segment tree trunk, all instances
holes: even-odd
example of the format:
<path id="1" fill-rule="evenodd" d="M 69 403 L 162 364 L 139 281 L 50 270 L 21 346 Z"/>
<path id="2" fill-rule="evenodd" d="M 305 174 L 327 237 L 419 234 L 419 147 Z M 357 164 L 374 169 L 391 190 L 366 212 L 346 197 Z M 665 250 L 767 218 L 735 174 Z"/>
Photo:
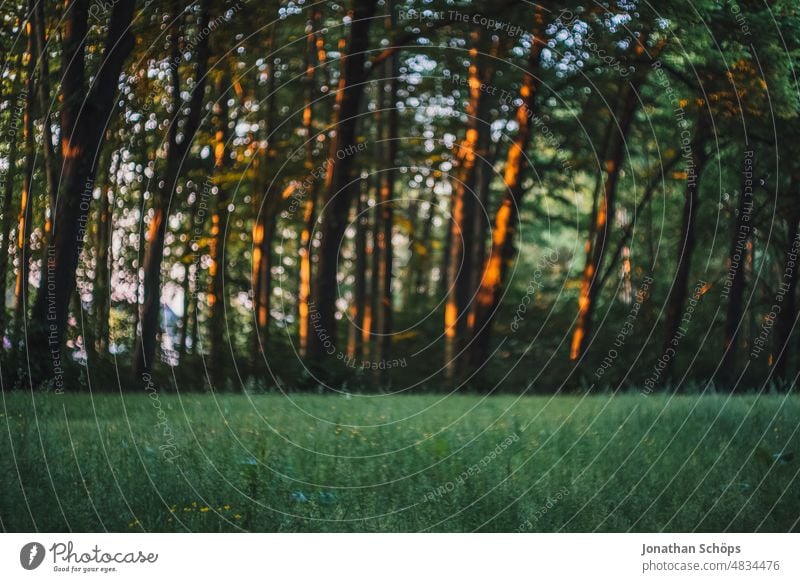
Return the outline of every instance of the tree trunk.
<path id="1" fill-rule="evenodd" d="M 516 233 L 519 208 L 524 195 L 523 183 L 530 167 L 525 153 L 532 139 L 532 123 L 537 110 L 536 101 L 539 90 L 539 75 L 542 48 L 545 44 L 542 34 L 544 23 L 541 9 L 537 9 L 535 15 L 536 23 L 532 32 L 534 40 L 528 59 L 528 70 L 524 73 L 520 90 L 521 104 L 516 112 L 517 133 L 509 149 L 504 169 L 504 198 L 495 216 L 490 253 L 485 263 L 476 299 L 473 346 L 472 351 L 473 363 L 480 364 L 488 358 L 493 320 L 502 298 L 506 283 L 508 269 L 515 253 L 514 240 Z"/>
<path id="2" fill-rule="evenodd" d="M 118 82 L 123 65 L 133 47 L 134 41 L 131 30 L 135 0 L 119 0 L 113 5 L 104 47 L 98 68 L 88 92 L 85 86 L 85 48 L 88 29 L 88 0 L 68 0 L 65 12 L 66 23 L 62 42 L 65 73 L 62 83 L 61 138 L 63 162 L 58 203 L 54 211 L 53 226 L 40 288 L 34 305 L 31 344 L 43 352 L 54 344 L 59 345 L 65 329 L 70 299 L 75 287 L 77 265 L 84 241 L 83 235 L 90 209 L 91 196 L 97 165 L 97 156 L 103 145 L 106 127 L 116 101 Z"/>
<path id="3" fill-rule="evenodd" d="M 183 104 L 180 97 L 180 79 L 177 66 L 172 66 L 173 102 L 173 118 L 168 131 L 166 165 L 163 178 L 154 192 L 153 203 L 153 213 L 148 230 L 148 243 L 143 261 L 144 281 L 144 299 L 140 310 L 141 331 L 135 351 L 134 374 L 140 375 L 151 370 L 155 360 L 160 325 L 161 283 L 161 269 L 168 216 L 167 212 L 170 198 L 176 187 L 181 173 L 181 167 L 184 157 L 191 145 L 199 125 L 207 74 L 208 58 L 208 35 L 204 35 L 198 44 L 197 53 L 196 83 L 192 92 L 185 124 L 182 129 L 182 141 L 177 141 L 179 119 Z M 204 30 L 209 24 L 208 5 L 204 1 L 197 29 Z M 179 35 L 180 19 L 176 18 L 174 37 L 176 41 Z M 178 55 L 177 42 L 173 42 L 172 55 L 173 63 Z"/>
<path id="4" fill-rule="evenodd" d="M 12 87 L 13 99 L 15 104 L 11 110 L 5 134 L 10 139 L 7 160 L 8 167 L 3 176 L 2 227 L 2 246 L 0 250 L 0 340 L 4 335 L 8 316 L 6 306 L 7 280 L 8 276 L 10 241 L 13 226 L 12 213 L 15 181 L 17 172 L 18 146 L 19 112 L 24 110 L 23 102 L 24 93 L 19 92 L 22 86 L 23 68 L 22 53 L 17 56 L 14 69 L 14 79 Z"/>
<path id="5" fill-rule="evenodd" d="M 108 354 L 109 340 L 110 284 L 109 248 L 110 246 L 113 226 L 112 221 L 113 210 L 111 203 L 110 172 L 108 167 L 110 155 L 105 153 L 111 151 L 106 146 L 100 169 L 104 176 L 100 191 L 100 204 L 97 229 L 95 278 L 93 289 L 94 314 L 96 329 L 96 350 L 99 355 L 104 355 Z"/>
<path id="6" fill-rule="evenodd" d="M 609 140 L 605 156 L 605 170 L 607 174 L 600 195 L 599 203 L 593 218 L 593 223 L 586 246 L 586 261 L 583 273 L 577 322 L 573 335 L 570 353 L 570 360 L 577 360 L 584 354 L 591 340 L 594 313 L 597 298 L 601 289 L 601 279 L 600 275 L 607 250 L 616 209 L 616 194 L 621 170 L 624 162 L 627 146 L 627 137 L 639 104 L 638 91 L 646 79 L 646 75 L 640 73 L 626 88 L 622 97 L 622 106 L 618 113 L 613 115 L 609 123 Z"/>
<path id="7" fill-rule="evenodd" d="M 210 354 L 211 374 L 217 389 L 224 384 L 224 350 L 225 324 L 224 255 L 225 251 L 229 201 L 226 188 L 222 181 L 222 177 L 227 169 L 229 109 L 227 91 L 230 81 L 229 76 L 225 73 L 221 78 L 216 93 L 218 100 L 215 106 L 216 126 L 214 138 L 214 180 L 217 191 L 213 207 L 209 256 L 209 286 L 208 290 Z"/>
<path id="8" fill-rule="evenodd" d="M 378 247 L 378 240 L 379 234 L 382 230 L 381 226 L 382 215 L 377 204 L 379 197 L 379 187 L 374 194 L 375 204 L 372 211 L 372 222 L 369 257 L 370 268 L 369 273 L 369 290 L 365 308 L 365 315 L 363 325 L 363 351 L 365 360 L 371 360 L 377 351 L 373 335 L 377 328 L 377 315 L 380 310 L 380 263 L 381 257 Z"/>
<path id="9" fill-rule="evenodd" d="M 318 265 L 315 275 L 315 283 L 311 291 L 314 295 L 313 307 L 316 311 L 309 335 L 308 353 L 309 359 L 316 360 L 324 353 L 321 337 L 327 334 L 336 342 L 336 311 L 338 259 L 338 249 L 346 227 L 352 193 L 351 188 L 346 188 L 351 178 L 353 165 L 358 151 L 356 136 L 356 122 L 364 89 L 366 52 L 369 47 L 369 31 L 377 0 L 354 0 L 354 5 L 347 51 L 342 58 L 342 73 L 337 92 L 334 124 L 337 132 L 331 141 L 330 146 L 325 188 L 325 203 L 326 213 L 322 216 Z"/>
<path id="10" fill-rule="evenodd" d="M 387 122 L 385 127 L 383 152 L 385 156 L 380 174 L 379 207 L 381 215 L 380 228 L 377 239 L 379 256 L 378 275 L 380 282 L 379 312 L 375 314 L 379 333 L 377 361 L 387 361 L 390 357 L 393 322 L 393 299 L 392 288 L 394 255 L 392 242 L 394 219 L 393 205 L 398 143 L 399 117 L 396 103 L 397 99 L 399 68 L 398 63 L 399 52 L 395 51 L 384 63 L 384 76 L 388 83 L 382 83 L 380 101 L 386 114 Z M 389 0 L 386 5 L 387 13 L 385 24 L 387 30 L 393 31 L 395 27 L 394 0 Z M 388 100 L 386 93 L 388 87 Z"/>
<path id="11" fill-rule="evenodd" d="M 487 240 L 490 228 L 487 218 L 490 207 L 490 187 L 494 171 L 494 166 L 498 152 L 499 144 L 492 147 L 488 131 L 485 135 L 485 143 L 480 149 L 490 152 L 486 160 L 482 160 L 476 169 L 477 176 L 476 181 L 477 186 L 476 193 L 478 204 L 477 210 L 474 214 L 474 223 L 473 227 L 474 237 L 473 243 L 470 253 L 473 281 L 470 286 L 474 291 L 481 288 L 482 280 L 487 253 Z M 469 334 L 474 337 L 479 307 L 476 295 L 470 306 L 470 313 L 468 322 Z M 472 350 L 471 355 L 476 354 Z"/>
<path id="12" fill-rule="evenodd" d="M 452 245 L 453 241 L 452 234 L 453 229 L 452 220 L 453 198 L 451 194 L 446 202 L 449 202 L 449 213 L 444 212 L 445 220 L 444 238 L 442 246 L 442 252 L 438 285 L 438 297 L 447 297 L 449 289 L 448 276 Z"/>
<path id="13" fill-rule="evenodd" d="M 486 84 L 492 73 L 490 65 L 482 66 L 480 47 L 481 32 L 476 29 L 471 34 L 472 46 L 469 52 L 471 61 L 468 69 L 469 96 L 467 107 L 467 127 L 465 137 L 457 149 L 458 171 L 452 194 L 452 215 L 450 249 L 447 276 L 448 295 L 446 303 L 444 327 L 445 335 L 445 358 L 444 365 L 447 378 L 452 381 L 460 374 L 463 364 L 461 353 L 465 348 L 469 339 L 469 314 L 472 297 L 475 291 L 472 287 L 474 281 L 470 254 L 474 244 L 474 227 L 477 202 L 474 195 L 476 179 L 476 165 L 478 159 L 486 156 L 487 152 L 479 148 L 486 143 L 485 137 L 489 130 L 487 117 L 488 111 L 486 95 L 480 88 Z"/>
<path id="14" fill-rule="evenodd" d="M 312 281 L 311 272 L 312 247 L 310 237 L 314 227 L 318 190 L 316 180 L 312 178 L 309 187 L 305 193 L 303 224 L 300 240 L 299 253 L 300 257 L 298 291 L 298 346 L 300 358 L 306 359 L 308 350 L 309 318 L 309 301 Z M 303 114 L 303 126 L 305 141 L 305 169 L 309 174 L 314 171 L 314 141 L 312 137 L 314 113 L 314 99 L 318 90 L 315 82 L 317 69 L 323 65 L 326 59 L 326 54 L 323 37 L 319 31 L 320 12 L 317 8 L 312 10 L 308 25 L 309 31 L 306 50 L 306 93 Z"/>
<path id="15" fill-rule="evenodd" d="M 196 223 L 198 210 L 200 202 L 200 194 L 198 191 L 197 198 L 191 205 L 189 211 L 189 223 L 186 242 L 182 256 L 184 263 L 184 279 L 182 283 L 183 303 L 183 310 L 177 348 L 179 361 L 183 360 L 187 353 L 187 338 L 189 337 L 190 307 L 199 290 L 199 274 L 193 268 L 200 263 L 194 259 L 195 253 L 193 246 L 195 239 L 194 232 L 203 232 L 205 220 L 201 224 Z"/>
<path id="16" fill-rule="evenodd" d="M 255 326 L 255 338 L 254 353 L 258 354 L 262 348 L 262 338 L 267 335 L 270 320 L 272 283 L 272 269 L 274 258 L 272 247 L 274 230 L 279 202 L 271 175 L 274 150 L 276 119 L 276 84 L 274 72 L 275 64 L 271 56 L 268 62 L 268 76 L 265 118 L 266 122 L 265 133 L 269 148 L 263 152 L 259 158 L 257 187 L 262 197 L 256 201 L 257 206 L 253 235 L 254 245 L 252 279 L 254 294 Z M 275 43 L 275 29 L 269 36 L 266 53 L 271 54 Z"/>
<path id="17" fill-rule="evenodd" d="M 361 183 L 361 190 L 358 197 L 356 207 L 356 221 L 354 274 L 353 299 L 351 306 L 351 323 L 348 344 L 348 355 L 352 360 L 362 356 L 364 322 L 367 296 L 366 289 L 367 262 L 366 247 L 366 238 L 368 223 L 368 215 L 366 211 L 367 187 L 368 182 L 364 179 Z"/>
<path id="18" fill-rule="evenodd" d="M 728 295 L 728 300 L 723 345 L 723 356 L 721 370 L 723 381 L 732 385 L 737 367 L 737 337 L 743 321 L 743 297 L 746 285 L 745 272 L 751 228 L 750 221 L 753 205 L 753 151 L 745 149 L 745 166 L 742 177 L 742 190 L 739 194 L 737 212 L 731 241 L 728 264 L 728 273 L 723 289 L 723 296 Z M 749 170 L 746 168 L 749 161 Z"/>
<path id="19" fill-rule="evenodd" d="M 27 28 L 27 57 L 26 104 L 23 122 L 23 144 L 25 160 L 17 232 L 17 257 L 18 265 L 15 289 L 14 337 L 19 339 L 26 324 L 29 290 L 30 258 L 30 231 L 33 205 L 32 196 L 35 150 L 34 122 L 36 97 L 35 92 L 35 33 L 29 20 Z M 29 9 L 33 10 L 33 1 L 29 0 Z"/>
<path id="20" fill-rule="evenodd" d="M 701 177 L 707 158 L 704 152 L 704 140 L 703 129 L 698 128 L 691 146 L 691 166 L 687 167 L 687 180 L 681 226 L 681 230 L 676 271 L 669 296 L 667 301 L 665 327 L 665 340 L 662 354 L 675 347 L 675 343 L 680 326 L 683 308 L 688 292 L 692 256 L 695 248 L 695 226 L 699 205 L 698 191 Z M 669 380 L 676 359 L 674 355 L 668 358 L 662 373 L 664 379 Z"/>
<path id="21" fill-rule="evenodd" d="M 49 63 L 49 57 L 45 47 L 47 43 L 46 32 L 45 2 L 36 2 L 36 12 L 33 21 L 35 31 L 36 47 L 36 52 L 39 68 L 39 81 L 37 85 L 37 95 L 43 123 L 43 153 L 48 200 L 51 213 L 54 212 L 58 187 L 58 172 L 59 162 L 53 144 L 53 138 L 50 120 L 50 112 L 52 108 Z M 52 214 L 46 222 L 45 233 L 49 237 L 52 218 Z"/>
<path id="22" fill-rule="evenodd" d="M 417 296 L 427 297 L 429 292 L 430 272 L 432 265 L 432 235 L 433 223 L 435 215 L 436 199 L 436 193 L 432 190 L 428 201 L 429 205 L 427 216 L 424 217 L 420 216 L 423 223 L 420 237 L 417 240 L 417 249 L 424 249 L 424 253 L 420 256 L 421 251 L 415 254 L 411 276 L 413 282 L 412 293 Z"/>
<path id="23" fill-rule="evenodd" d="M 791 337 L 797 315 L 795 297 L 798 278 L 796 274 L 800 249 L 800 209 L 794 203 L 786 220 L 787 228 L 787 242 L 784 253 L 782 277 L 780 284 L 781 289 L 785 291 L 783 302 L 776 324 L 776 333 L 772 353 L 773 367 L 774 365 L 773 378 L 777 381 L 783 383 L 788 379 L 787 366 L 791 349 Z M 790 189 L 793 194 L 800 183 L 800 176 L 793 179 L 790 185 Z M 744 263 L 740 266 L 744 269 Z"/>

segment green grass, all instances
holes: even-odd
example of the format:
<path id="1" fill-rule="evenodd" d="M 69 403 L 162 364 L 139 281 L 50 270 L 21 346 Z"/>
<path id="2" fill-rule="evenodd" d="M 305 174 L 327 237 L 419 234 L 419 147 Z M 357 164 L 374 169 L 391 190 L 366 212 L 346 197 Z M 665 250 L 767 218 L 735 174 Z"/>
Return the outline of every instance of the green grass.
<path id="1" fill-rule="evenodd" d="M 0 413 L 0 518 L 5 531 L 344 531 L 779 531 L 798 530 L 800 508 L 799 449 L 800 398 L 796 396 L 667 396 L 657 395 L 525 397 L 433 396 L 352 397 L 336 396 L 161 395 L 158 400 L 172 434 L 164 436 L 154 399 L 147 396 L 5 394 Z M 179 455 L 171 464 L 158 447 Z"/>

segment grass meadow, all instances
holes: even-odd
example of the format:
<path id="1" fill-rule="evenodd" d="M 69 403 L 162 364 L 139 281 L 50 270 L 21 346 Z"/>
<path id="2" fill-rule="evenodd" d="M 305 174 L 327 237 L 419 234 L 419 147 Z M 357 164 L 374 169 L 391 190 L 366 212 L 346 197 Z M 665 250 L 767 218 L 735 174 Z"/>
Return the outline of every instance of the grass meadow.
<path id="1" fill-rule="evenodd" d="M 261 531 L 265 532 L 396 531 L 797 531 L 800 516 L 799 399 L 796 395 L 726 396 L 607 395 L 540 397 L 454 395 L 396 396 L 249 395 L 69 395 L 4 393 L 0 427 L 0 517 L 4 531 Z"/>

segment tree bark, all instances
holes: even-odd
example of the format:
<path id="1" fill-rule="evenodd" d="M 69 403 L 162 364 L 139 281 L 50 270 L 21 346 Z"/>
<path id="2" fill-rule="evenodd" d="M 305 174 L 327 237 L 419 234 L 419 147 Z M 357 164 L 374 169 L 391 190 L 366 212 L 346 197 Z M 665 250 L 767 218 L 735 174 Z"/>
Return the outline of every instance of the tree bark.
<path id="1" fill-rule="evenodd" d="M 702 173 L 707 159 L 704 149 L 705 139 L 702 120 L 691 145 L 691 166 L 687 168 L 687 179 L 678 250 L 676 271 L 671 290 L 668 297 L 666 311 L 664 348 L 662 354 L 675 347 L 670 344 L 676 339 L 680 326 L 683 308 L 689 289 L 689 277 L 691 273 L 691 262 L 696 242 L 695 224 L 699 206 L 699 200 L 698 191 Z M 668 358 L 662 373 L 664 379 L 669 380 L 676 358 L 672 357 Z"/>
<path id="2" fill-rule="evenodd" d="M 54 345 L 59 346 L 65 330 L 70 298 L 75 289 L 77 264 L 84 242 L 83 234 L 90 210 L 91 193 L 97 167 L 97 158 L 104 142 L 105 128 L 112 114 L 117 94 L 118 82 L 123 65 L 133 47 L 134 41 L 131 30 L 135 0 L 118 0 L 113 6 L 103 51 L 98 69 L 88 90 L 85 86 L 85 53 L 88 28 L 88 0 L 68 0 L 65 15 L 66 23 L 62 42 L 65 73 L 62 83 L 61 132 L 62 155 L 63 161 L 58 202 L 53 214 L 53 226 L 41 283 L 33 310 L 33 327 L 30 345 L 44 352 Z"/>
<path id="3" fill-rule="evenodd" d="M 338 249 L 346 227 L 352 193 L 351 189 L 345 187 L 350 181 L 357 150 L 356 124 L 364 89 L 366 53 L 369 46 L 369 31 L 377 0 L 354 0 L 354 4 L 347 51 L 343 57 L 342 72 L 337 92 L 334 122 L 336 133 L 330 144 L 324 199 L 326 211 L 320 225 L 320 243 L 315 281 L 311 290 L 314 295 L 315 322 L 309 327 L 315 327 L 308 335 L 308 357 L 316 361 L 323 353 L 322 337 L 325 333 L 336 340 L 336 309 L 338 258 Z"/>
<path id="4" fill-rule="evenodd" d="M 412 292 L 416 295 L 425 297 L 429 294 L 430 271 L 432 267 L 432 237 L 433 223 L 435 215 L 436 201 L 436 193 L 432 190 L 428 201 L 429 207 L 427 212 L 427 216 L 419 216 L 423 223 L 420 237 L 416 240 L 418 249 L 424 249 L 424 253 L 421 251 L 415 254 L 414 260 L 411 271 L 411 279 L 413 282 Z"/>
<path id="5" fill-rule="evenodd" d="M 153 213 L 148 230 L 148 243 L 143 261 L 144 281 L 144 299 L 140 310 L 141 331 L 135 351 L 134 374 L 139 375 L 151 371 L 155 360 L 160 323 L 161 301 L 161 272 L 167 223 L 167 211 L 171 194 L 175 189 L 181 173 L 182 162 L 192 143 L 199 125 L 206 82 L 209 53 L 208 44 L 209 35 L 204 35 L 199 42 L 197 50 L 196 83 L 191 94 L 188 111 L 182 131 L 182 141 L 177 141 L 179 118 L 183 103 L 180 98 L 180 80 L 177 63 L 180 59 L 177 44 L 180 22 L 178 18 L 174 34 L 172 78 L 173 90 L 173 118 L 169 128 L 167 142 L 167 157 L 163 178 L 155 190 L 153 200 Z M 203 30 L 209 25 L 208 3 L 204 1 L 197 29 Z"/>
<path id="6" fill-rule="evenodd" d="M 583 273 L 577 322 L 573 335 L 570 353 L 570 360 L 577 360 L 584 354 L 591 340 L 594 313 L 597 298 L 601 289 L 601 280 L 600 275 L 605 257 L 616 210 L 616 194 L 621 170 L 624 162 L 627 146 L 627 137 L 639 103 L 638 91 L 646 79 L 646 75 L 639 74 L 632 80 L 623 93 L 621 110 L 609 120 L 609 141 L 604 160 L 606 178 L 603 184 L 597 210 L 593 217 L 593 224 L 586 246 L 586 261 Z"/>
<path id="7" fill-rule="evenodd" d="M 469 337 L 469 316 L 471 299 L 474 294 L 471 253 L 474 243 L 475 214 L 477 205 L 475 197 L 476 171 L 477 160 L 486 156 L 487 152 L 479 148 L 485 145 L 488 132 L 488 103 L 485 92 L 481 90 L 492 76 L 492 66 L 482 64 L 480 46 L 481 32 L 475 28 L 471 34 L 470 63 L 468 73 L 469 96 L 467 104 L 467 127 L 465 136 L 457 150 L 458 172 L 452 195 L 452 217 L 447 275 L 448 296 L 446 301 L 444 326 L 445 338 L 445 354 L 444 367 L 447 378 L 452 381 L 461 373 L 464 363 L 461 353 L 466 348 Z"/>
<path id="8" fill-rule="evenodd" d="M 200 193 L 198 192 L 197 198 L 189 207 L 189 222 L 187 232 L 187 239 L 182 256 L 184 263 L 184 278 L 182 282 L 183 306 L 177 349 L 179 361 L 183 361 L 187 353 L 187 338 L 189 337 L 190 309 L 192 302 L 198 291 L 198 273 L 192 270 L 195 265 L 200 263 L 194 260 L 194 252 L 193 245 L 195 232 L 202 232 L 205 224 L 196 224 Z"/>
<path id="9" fill-rule="evenodd" d="M 786 219 L 787 231 L 787 241 L 784 253 L 783 269 L 780 285 L 785 292 L 780 314 L 776 323 L 776 331 L 775 340 L 772 351 L 773 369 L 773 378 L 777 381 L 782 383 L 788 381 L 787 368 L 790 354 L 794 352 L 791 348 L 791 338 L 797 314 L 795 298 L 798 278 L 796 273 L 798 269 L 798 256 L 800 252 L 800 209 L 793 203 Z M 790 185 L 791 193 L 795 193 L 800 182 L 800 176 L 795 176 Z"/>
<path id="10" fill-rule="evenodd" d="M 269 148 L 262 152 L 258 161 L 258 174 L 257 187 L 261 194 L 261 198 L 253 197 L 257 204 L 253 235 L 254 243 L 252 281 L 254 291 L 255 337 L 254 353 L 258 354 L 262 344 L 262 337 L 266 337 L 270 321 L 272 284 L 272 270 L 274 259 L 272 246 L 279 202 L 279 197 L 275 188 L 275 181 L 271 179 L 272 163 L 275 154 L 273 145 L 276 139 L 274 132 L 276 125 L 276 84 L 274 72 L 275 64 L 271 57 L 268 63 L 268 76 L 265 118 L 266 122 L 265 133 Z M 275 29 L 269 36 L 266 53 L 271 54 L 275 43 Z"/>
<path id="11" fill-rule="evenodd" d="M 23 122 L 23 144 L 25 160 L 20 202 L 17 232 L 17 260 L 18 264 L 15 291 L 14 337 L 19 339 L 26 324 L 29 290 L 30 258 L 30 227 L 33 206 L 32 197 L 35 150 L 34 124 L 36 95 L 35 71 L 36 67 L 35 48 L 35 33 L 32 20 L 27 25 L 26 104 Z M 29 10 L 31 15 L 34 7 L 33 0 L 29 0 Z"/>
<path id="12" fill-rule="evenodd" d="M 749 160 L 749 178 L 745 175 L 748 171 L 743 168 L 742 183 L 742 190 L 739 194 L 737 212 L 731 242 L 728 263 L 728 274 L 723 293 L 728 295 L 728 301 L 724 333 L 721 375 L 724 381 L 732 385 L 737 367 L 737 341 L 739 330 L 743 323 L 743 297 L 746 285 L 745 268 L 749 252 L 749 243 L 751 230 L 750 219 L 753 207 L 753 151 L 745 149 L 744 153 L 746 164 Z"/>
<path id="13" fill-rule="evenodd" d="M 307 358 L 309 326 L 309 300 L 312 294 L 311 289 L 312 279 L 311 274 L 312 250 L 310 237 L 314 227 L 318 189 L 316 180 L 309 177 L 314 170 L 314 141 L 312 137 L 314 114 L 314 102 L 318 89 L 316 85 L 316 72 L 325 62 L 327 58 L 324 43 L 324 38 L 320 31 L 321 12 L 315 8 L 311 13 L 307 27 L 308 33 L 306 52 L 306 92 L 303 113 L 303 127 L 305 140 L 305 164 L 306 178 L 311 180 L 309 187 L 305 193 L 303 224 L 300 240 L 299 256 L 300 254 L 298 292 L 298 349 L 300 358 Z"/>
<path id="14" fill-rule="evenodd" d="M 517 133 L 509 149 L 504 170 L 504 198 L 495 216 L 490 252 L 485 262 L 476 299 L 472 361 L 479 364 L 488 358 L 493 320 L 500 303 L 506 284 L 508 270 L 515 254 L 514 240 L 516 233 L 519 208 L 524 195 L 523 184 L 529 169 L 529 164 L 525 153 L 531 141 L 533 120 L 537 110 L 536 103 L 540 85 L 539 75 L 542 49 L 546 44 L 543 37 L 544 23 L 541 9 L 537 9 L 535 16 L 536 21 L 532 33 L 534 38 L 528 58 L 528 67 L 523 76 L 520 92 L 521 104 L 516 113 Z"/>
<path id="15" fill-rule="evenodd" d="M 350 312 L 352 318 L 348 342 L 348 355 L 352 360 L 362 355 L 364 323 L 367 299 L 367 266 L 366 239 L 368 223 L 368 213 L 366 212 L 367 180 L 363 180 L 360 184 L 361 188 L 356 205 L 356 221 L 354 274 L 353 299 Z"/>
<path id="16" fill-rule="evenodd" d="M 392 239 L 393 235 L 394 217 L 393 209 L 395 180 L 396 172 L 395 168 L 398 146 L 399 116 L 396 104 L 397 99 L 399 68 L 399 50 L 384 62 L 384 81 L 381 85 L 381 106 L 385 110 L 387 121 L 385 128 L 383 150 L 385 157 L 382 161 L 383 167 L 380 173 L 379 206 L 381 218 L 377 240 L 379 257 L 378 272 L 380 287 L 379 312 L 376 314 L 379 333 L 377 361 L 387 361 L 390 357 L 393 322 L 393 298 L 392 289 L 394 256 Z M 387 11 L 385 25 L 388 30 L 395 30 L 395 21 L 394 0 L 387 0 Z"/>
<path id="17" fill-rule="evenodd" d="M 49 62 L 49 58 L 46 48 L 47 41 L 46 34 L 45 2 L 38 1 L 35 7 L 36 12 L 33 21 L 35 31 L 36 51 L 39 69 L 39 77 L 37 87 L 38 104 L 41 111 L 43 126 L 43 152 L 46 182 L 49 206 L 51 213 L 54 212 L 58 187 L 58 173 L 59 161 L 53 146 L 53 138 L 50 120 L 51 102 L 51 92 Z M 52 213 L 46 222 L 45 235 L 49 236 L 52 217 Z"/>
<path id="18" fill-rule="evenodd" d="M 19 147 L 18 135 L 20 114 L 25 109 L 21 104 L 24 98 L 24 93 L 21 93 L 23 73 L 23 57 L 21 52 L 17 57 L 14 69 L 14 79 L 12 87 L 13 99 L 15 104 L 11 109 L 5 134 L 10 140 L 7 161 L 8 167 L 3 176 L 2 227 L 2 248 L 0 248 L 0 338 L 5 332 L 8 314 L 6 308 L 6 296 L 9 261 L 10 239 L 12 234 L 13 224 L 12 213 Z"/>
<path id="19" fill-rule="evenodd" d="M 223 178 L 228 166 L 227 159 L 229 134 L 228 130 L 229 114 L 227 91 L 230 82 L 229 75 L 221 75 L 216 93 L 219 97 L 215 107 L 216 126 L 214 137 L 214 167 L 213 172 L 216 191 L 212 214 L 211 237 L 209 253 L 209 286 L 208 290 L 210 354 L 211 374 L 217 389 L 224 383 L 224 350 L 225 326 L 224 255 L 225 251 L 229 201 Z"/>
<path id="20" fill-rule="evenodd" d="M 94 316 L 95 320 L 96 350 L 100 356 L 108 354 L 109 339 L 110 289 L 109 247 L 111 242 L 113 209 L 111 203 L 110 173 L 108 167 L 110 160 L 110 149 L 106 146 L 100 168 L 104 177 L 100 190 L 100 206 L 98 215 L 96 249 L 95 281 L 93 287 Z"/>

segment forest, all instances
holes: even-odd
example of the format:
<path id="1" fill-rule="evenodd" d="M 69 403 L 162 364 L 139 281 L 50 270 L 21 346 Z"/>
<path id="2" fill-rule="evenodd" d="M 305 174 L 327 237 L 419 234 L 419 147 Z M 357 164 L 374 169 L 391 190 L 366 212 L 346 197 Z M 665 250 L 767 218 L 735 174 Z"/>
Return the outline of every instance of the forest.
<path id="1" fill-rule="evenodd" d="M 800 370 L 798 279 L 800 264 L 800 86 L 800 6 L 796 0 L 566 0 L 6 0 L 0 4 L 0 298 L 0 532 L 420 532 L 793 532 L 800 528 L 800 400 L 795 387 Z"/>
<path id="2" fill-rule="evenodd" d="M 797 291 L 800 238 L 800 161 L 792 152 L 800 133 L 797 69 L 800 46 L 800 7 L 793 1 L 562 2 L 425 0 L 272 1 L 181 0 L 12 0 L 2 3 L 0 98 L 0 278 L 3 390 L 34 389 L 58 394 L 85 391 L 168 391 L 373 393 L 453 391 L 531 393 L 606 391 L 675 392 L 792 390 L 800 370 Z"/>

